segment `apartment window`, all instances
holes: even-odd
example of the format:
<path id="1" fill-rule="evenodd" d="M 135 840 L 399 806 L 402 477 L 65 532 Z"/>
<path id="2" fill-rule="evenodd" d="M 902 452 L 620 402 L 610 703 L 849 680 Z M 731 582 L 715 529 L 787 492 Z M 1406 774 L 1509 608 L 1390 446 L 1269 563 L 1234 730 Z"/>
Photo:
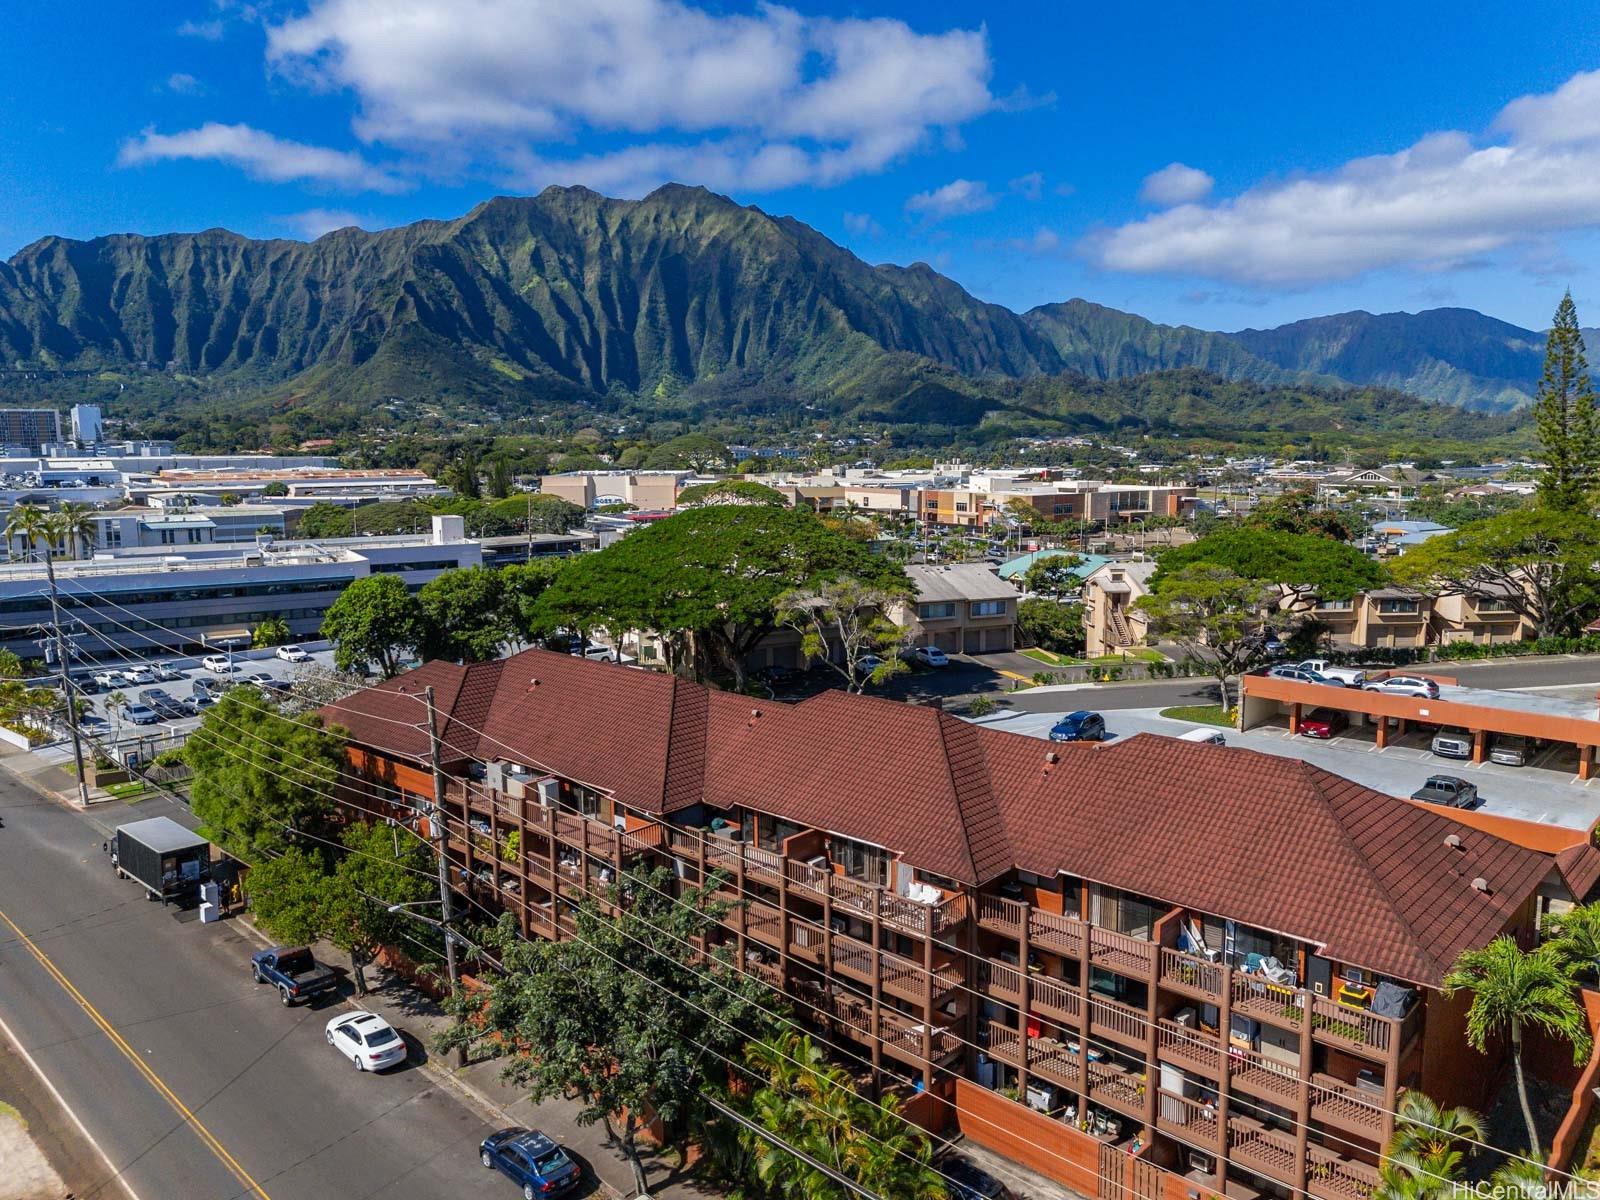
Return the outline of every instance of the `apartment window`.
<path id="1" fill-rule="evenodd" d="M 1475 603 L 1476 609 L 1482 613 L 1500 613 L 1513 611 L 1509 602 L 1504 597 L 1479 597 Z"/>
<path id="2" fill-rule="evenodd" d="M 969 610 L 972 617 L 985 617 L 1002 615 L 1005 611 L 1005 600 L 985 600 L 972 602 Z"/>
<path id="3" fill-rule="evenodd" d="M 851 878 L 882 886 L 887 883 L 889 856 L 885 850 L 844 838 L 835 836 L 830 838 L 830 858 Z"/>
<path id="4" fill-rule="evenodd" d="M 758 827 L 757 844 L 762 848 L 776 852 L 781 851 L 783 842 L 789 838 L 804 831 L 806 826 L 801 825 L 770 816 L 762 815 L 759 820 Z"/>
<path id="5" fill-rule="evenodd" d="M 1093 924 L 1113 931 L 1147 940 L 1151 938 L 1153 926 L 1165 910 L 1136 895 L 1108 887 L 1098 887 L 1091 896 L 1091 920 Z"/>
<path id="6" fill-rule="evenodd" d="M 164 545 L 170 545 L 175 544 L 176 536 L 176 531 L 169 529 L 163 529 L 159 531 L 160 535 L 160 543 Z"/>
<path id="7" fill-rule="evenodd" d="M 102 545 L 107 548 L 120 548 L 122 544 L 122 533 L 120 528 L 112 527 L 103 527 L 101 533 Z"/>
<path id="8" fill-rule="evenodd" d="M 1057 516 L 1072 515 L 1074 511 L 1073 505 L 1069 503 L 1065 504 L 1053 504 L 1053 515 Z"/>
<path id="9" fill-rule="evenodd" d="M 1353 610 L 1353 599 L 1319 599 L 1315 606 L 1318 611 L 1335 612 L 1347 612 Z"/>
<path id="10" fill-rule="evenodd" d="M 1378 610 L 1380 614 L 1415 614 L 1419 612 L 1419 601 L 1415 599 L 1389 598 L 1383 598 L 1378 601 Z"/>
<path id="11" fill-rule="evenodd" d="M 955 507 L 955 511 L 960 512 L 968 512 L 968 503 L 964 502 L 956 502 Z"/>
<path id="12" fill-rule="evenodd" d="M 954 602 L 921 603 L 918 607 L 918 616 L 923 619 L 942 619 L 955 617 L 956 606 Z"/>

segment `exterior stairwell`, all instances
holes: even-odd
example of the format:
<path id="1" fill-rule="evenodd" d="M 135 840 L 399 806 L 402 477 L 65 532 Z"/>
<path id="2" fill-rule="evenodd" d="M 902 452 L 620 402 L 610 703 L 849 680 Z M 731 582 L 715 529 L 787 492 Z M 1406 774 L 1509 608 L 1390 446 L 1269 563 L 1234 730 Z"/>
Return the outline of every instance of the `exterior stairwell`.
<path id="1" fill-rule="evenodd" d="M 1134 641 L 1122 607 L 1116 604 L 1109 604 L 1108 609 L 1108 625 L 1113 645 L 1125 647 L 1133 645 Z"/>

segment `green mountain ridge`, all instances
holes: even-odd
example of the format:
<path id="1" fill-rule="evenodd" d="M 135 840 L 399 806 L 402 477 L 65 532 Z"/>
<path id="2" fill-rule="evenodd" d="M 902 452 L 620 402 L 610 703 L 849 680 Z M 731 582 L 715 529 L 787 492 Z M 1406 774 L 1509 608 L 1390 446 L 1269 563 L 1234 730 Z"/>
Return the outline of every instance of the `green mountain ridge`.
<path id="1" fill-rule="evenodd" d="M 840 416 L 889 410 L 908 423 L 974 424 L 1042 379 L 1112 381 L 1194 367 L 1227 380 L 1296 387 L 1347 384 L 1396 389 L 1474 409 L 1505 412 L 1528 402 L 1539 375 L 1543 336 L 1466 310 L 1380 315 L 1353 313 L 1232 334 L 1161 325 L 1078 299 L 1018 313 L 981 301 L 925 264 L 872 266 L 808 226 L 692 187 L 668 185 L 635 202 L 610 199 L 583 188 L 550 187 L 536 196 L 492 198 L 456 220 L 431 220 L 377 232 L 343 228 L 310 242 L 248 239 L 221 229 L 189 234 L 39 240 L 0 264 L 0 363 L 16 368 L 145 373 L 134 381 L 157 409 L 208 401 L 292 421 L 297 428 L 356 427 L 377 408 L 399 402 L 496 417 L 531 415 L 545 405 L 625 400 L 671 413 L 702 407 L 771 412 L 805 400 Z"/>

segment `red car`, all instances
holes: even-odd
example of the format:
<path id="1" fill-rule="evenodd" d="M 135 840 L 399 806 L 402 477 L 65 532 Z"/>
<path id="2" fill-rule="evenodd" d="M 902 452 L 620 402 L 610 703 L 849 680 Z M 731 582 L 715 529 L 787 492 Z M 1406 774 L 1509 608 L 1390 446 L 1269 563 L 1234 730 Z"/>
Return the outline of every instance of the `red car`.
<path id="1" fill-rule="evenodd" d="M 1319 708 L 1304 716 L 1300 721 L 1298 732 L 1304 736 L 1320 739 L 1328 739 L 1347 728 L 1349 719 L 1343 711 Z"/>

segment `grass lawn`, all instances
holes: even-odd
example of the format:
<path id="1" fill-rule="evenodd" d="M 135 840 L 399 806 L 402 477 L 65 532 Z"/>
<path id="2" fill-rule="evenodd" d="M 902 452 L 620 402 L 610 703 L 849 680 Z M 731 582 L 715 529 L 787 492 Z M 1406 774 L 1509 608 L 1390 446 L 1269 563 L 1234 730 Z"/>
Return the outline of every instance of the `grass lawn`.
<path id="1" fill-rule="evenodd" d="M 119 800 L 130 801 L 145 798 L 151 791 L 149 785 L 139 779 L 125 782 L 108 785 L 104 790 L 110 795 Z"/>
<path id="2" fill-rule="evenodd" d="M 1159 716 L 1173 719 L 1228 728 L 1234 727 L 1234 720 L 1220 705 L 1191 705 L 1170 707 L 1160 710 Z"/>
<path id="3" fill-rule="evenodd" d="M 1028 648 L 1019 652 L 1024 656 L 1052 666 L 1080 665 L 1084 660 L 1063 655 L 1039 648 Z"/>
<path id="4" fill-rule="evenodd" d="M 1165 656 L 1152 648 L 1134 648 L 1125 652 L 1098 657 L 1089 661 L 1094 665 L 1121 665 L 1125 663 L 1138 662 L 1149 663 L 1167 661 Z"/>

